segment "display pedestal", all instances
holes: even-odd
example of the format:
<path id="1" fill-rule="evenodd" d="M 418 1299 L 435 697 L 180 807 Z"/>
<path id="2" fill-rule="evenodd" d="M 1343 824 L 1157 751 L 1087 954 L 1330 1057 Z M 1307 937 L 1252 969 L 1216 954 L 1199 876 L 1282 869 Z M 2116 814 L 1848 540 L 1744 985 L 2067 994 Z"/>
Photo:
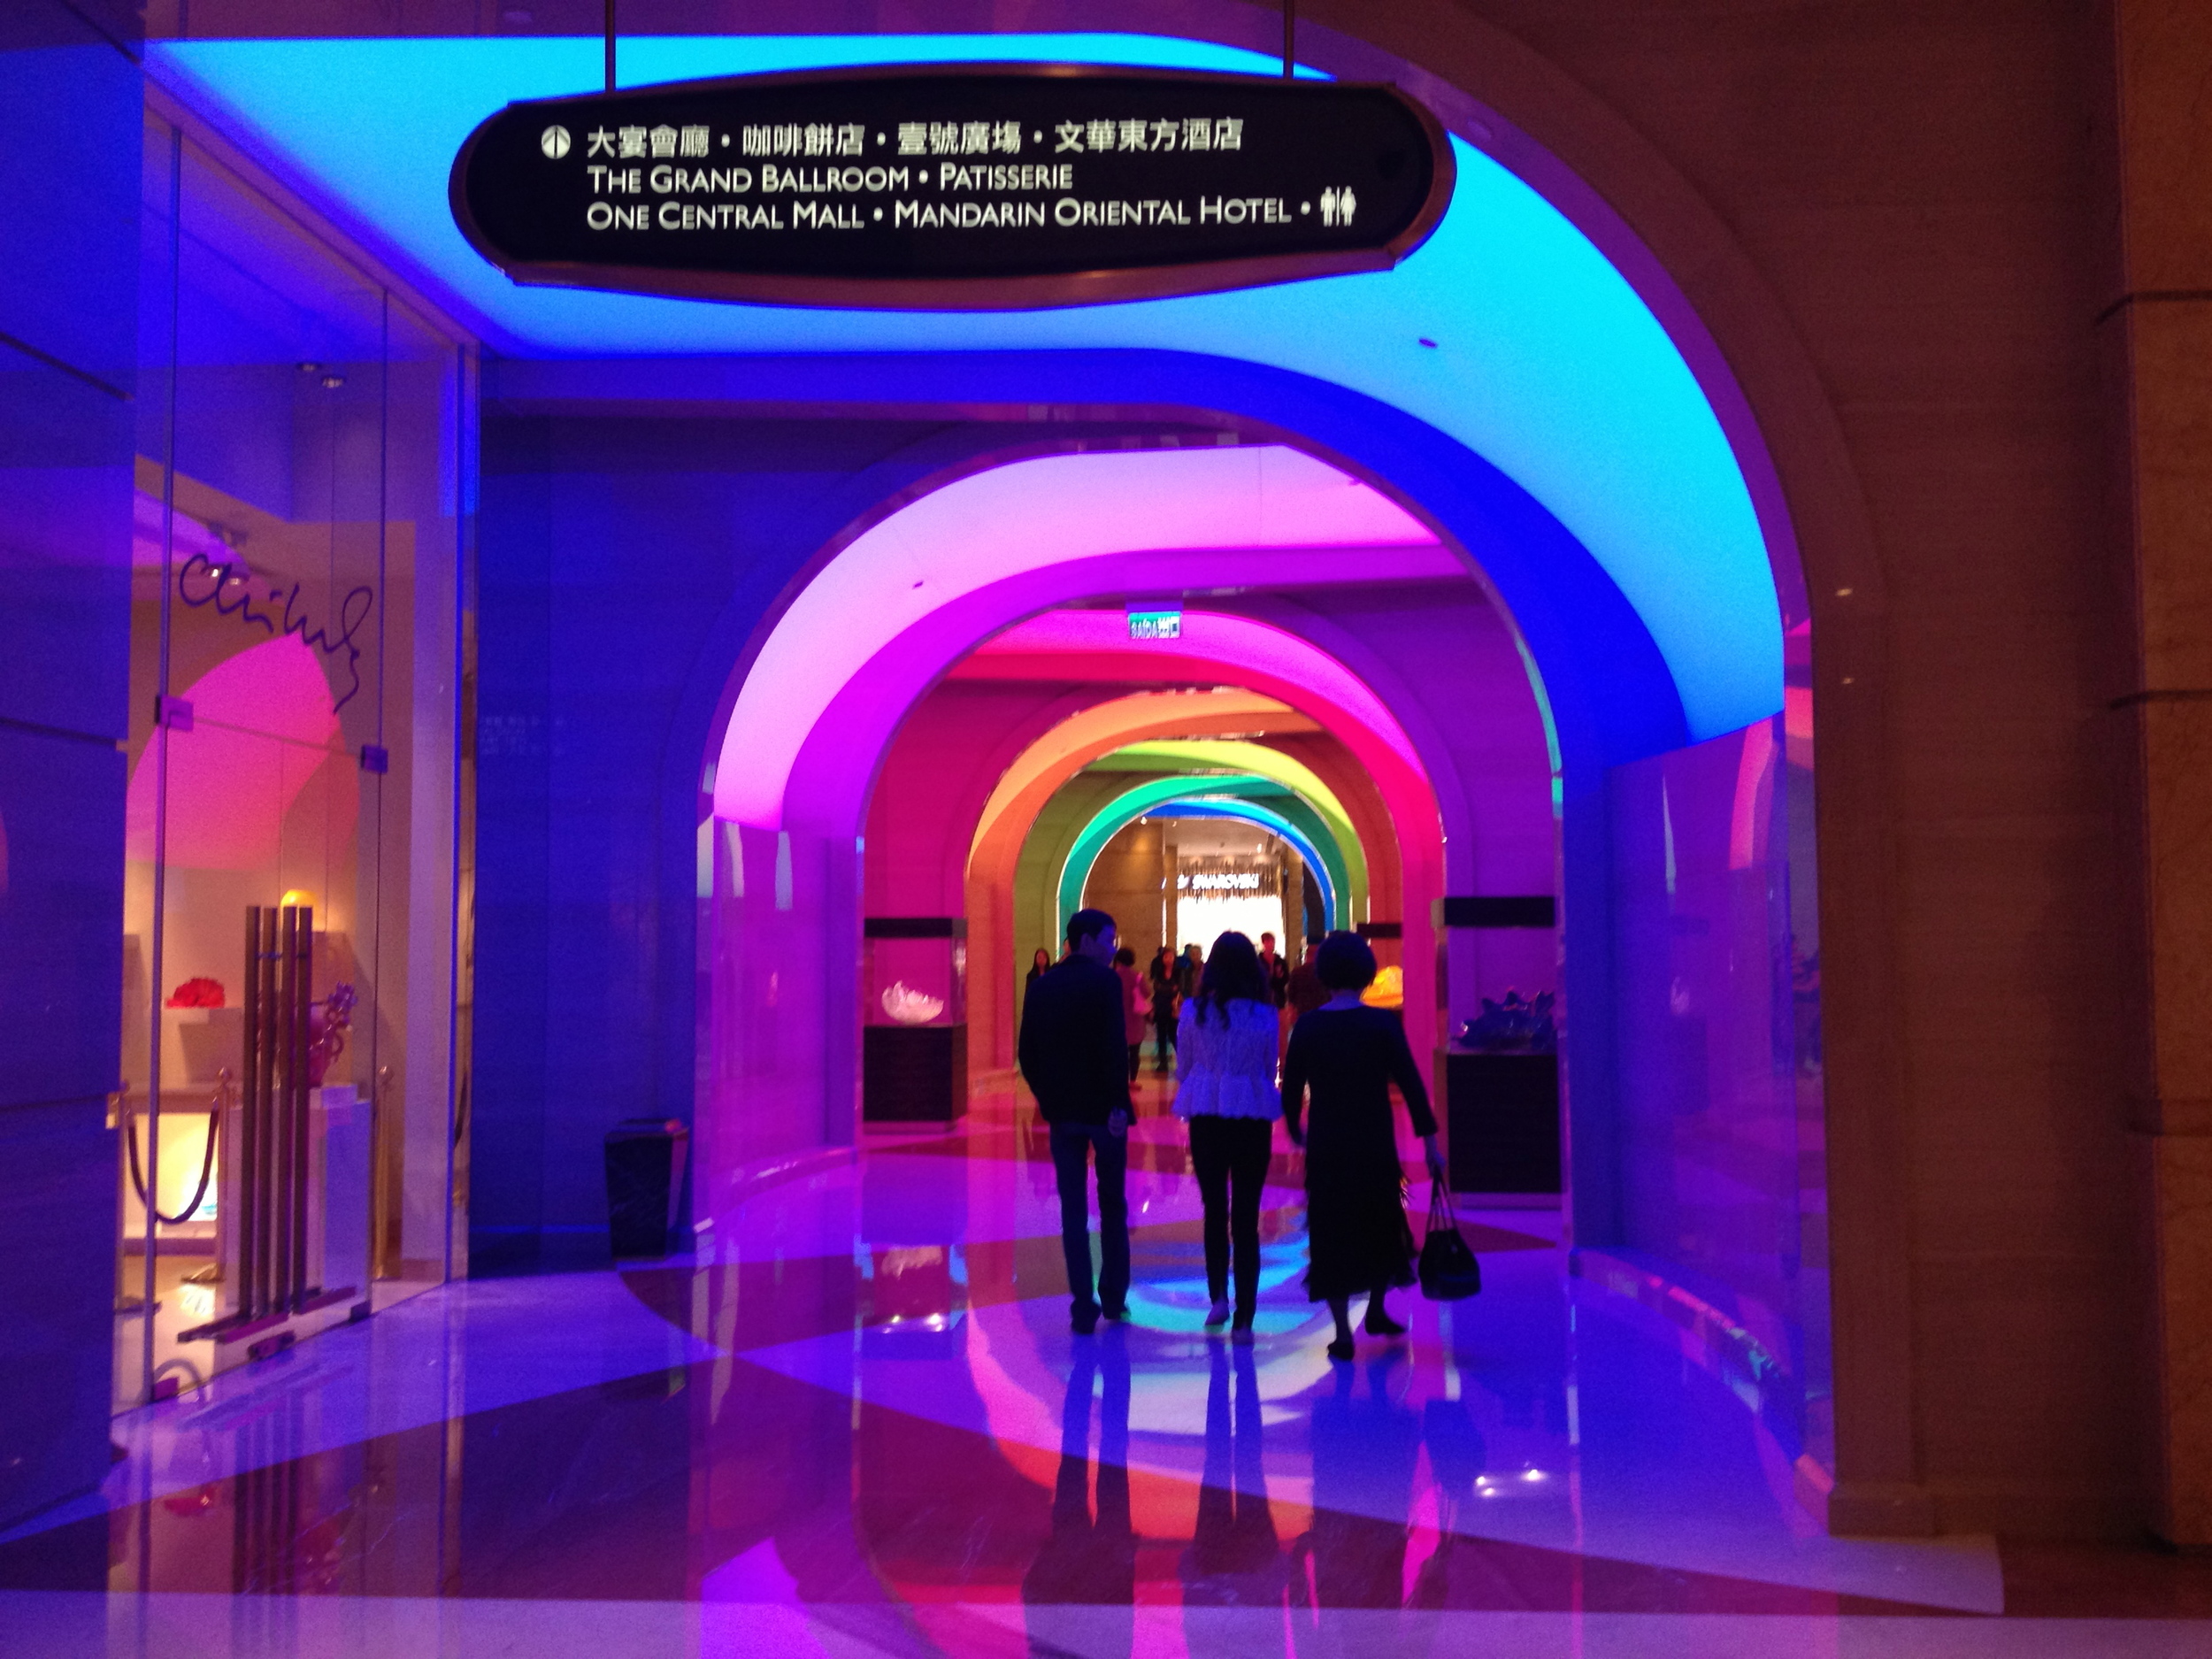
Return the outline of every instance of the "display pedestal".
<path id="1" fill-rule="evenodd" d="M 904 1026 L 872 1025 L 863 1028 L 863 1118 L 870 1123 L 928 1122 L 950 1123 L 964 1116 L 967 1109 L 967 1028 L 964 1023 Z"/>
<path id="2" fill-rule="evenodd" d="M 1557 1195 L 1562 1184 L 1558 1057 L 1555 1053 L 1488 1053 L 1446 1048 L 1434 1053 L 1434 1079 L 1449 1133 L 1449 1177 L 1454 1192 L 1465 1199 L 1489 1194 L 1513 1196 Z"/>

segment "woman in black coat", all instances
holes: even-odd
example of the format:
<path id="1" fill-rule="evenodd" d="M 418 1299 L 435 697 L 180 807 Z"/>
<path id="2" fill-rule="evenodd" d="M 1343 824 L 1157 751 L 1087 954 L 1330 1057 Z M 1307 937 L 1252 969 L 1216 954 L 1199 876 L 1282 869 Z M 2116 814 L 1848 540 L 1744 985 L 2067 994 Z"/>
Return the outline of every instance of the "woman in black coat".
<path id="1" fill-rule="evenodd" d="M 1299 1019 L 1290 1036 L 1280 1083 L 1286 1125 L 1292 1142 L 1306 1148 L 1310 1267 L 1306 1281 L 1310 1299 L 1328 1302 L 1336 1325 L 1329 1357 L 1348 1362 L 1356 1350 L 1348 1310 L 1351 1295 L 1369 1294 L 1363 1325 L 1370 1336 L 1398 1336 L 1407 1329 L 1390 1317 L 1384 1300 L 1388 1288 L 1415 1283 L 1414 1257 L 1388 1090 L 1396 1082 L 1415 1130 L 1424 1140 L 1431 1180 L 1441 1180 L 1443 1169 L 1427 1094 L 1397 1013 L 1364 1006 L 1359 995 L 1377 976 L 1371 948 L 1356 934 L 1337 931 L 1324 940 L 1315 965 L 1331 1000 Z M 1310 1122 L 1302 1122 L 1308 1092 L 1311 1096 Z"/>

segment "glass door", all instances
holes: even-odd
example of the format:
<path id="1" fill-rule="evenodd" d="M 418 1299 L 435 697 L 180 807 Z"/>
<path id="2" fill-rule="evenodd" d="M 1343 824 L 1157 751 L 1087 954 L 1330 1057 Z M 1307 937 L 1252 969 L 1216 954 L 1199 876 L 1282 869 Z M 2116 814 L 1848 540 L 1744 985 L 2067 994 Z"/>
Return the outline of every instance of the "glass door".
<path id="1" fill-rule="evenodd" d="M 126 967 L 116 1373 L 118 1407 L 178 1392 L 446 1277 L 450 1164 L 455 659 L 462 351 L 237 170 L 165 121 L 150 119 L 146 154 L 126 894 Z"/>

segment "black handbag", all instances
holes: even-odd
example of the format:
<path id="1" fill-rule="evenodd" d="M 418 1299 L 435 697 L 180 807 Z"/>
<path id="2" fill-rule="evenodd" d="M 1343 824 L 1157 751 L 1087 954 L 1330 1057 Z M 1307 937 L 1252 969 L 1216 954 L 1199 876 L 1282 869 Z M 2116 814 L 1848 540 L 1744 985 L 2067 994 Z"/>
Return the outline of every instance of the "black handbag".
<path id="1" fill-rule="evenodd" d="M 1417 1279 L 1424 1295 L 1432 1301 L 1452 1302 L 1471 1298 L 1481 1291 L 1481 1274 L 1478 1259 L 1460 1231 L 1451 1208 L 1448 1187 L 1442 1179 L 1432 1182 L 1426 1234 L 1420 1248 Z"/>

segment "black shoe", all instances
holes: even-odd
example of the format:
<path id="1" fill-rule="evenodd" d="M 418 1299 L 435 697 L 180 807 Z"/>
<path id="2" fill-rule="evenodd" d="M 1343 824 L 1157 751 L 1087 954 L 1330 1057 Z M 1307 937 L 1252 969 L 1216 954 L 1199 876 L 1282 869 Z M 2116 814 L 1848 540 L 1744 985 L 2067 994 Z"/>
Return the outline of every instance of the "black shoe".
<path id="1" fill-rule="evenodd" d="M 1130 1318 L 1130 1311 L 1126 1304 L 1103 1309 L 1103 1317 L 1109 1321 L 1118 1324 L 1126 1324 Z"/>
<path id="2" fill-rule="evenodd" d="M 1348 1338 L 1331 1341 L 1326 1349 L 1327 1356 L 1333 1361 L 1349 1363 L 1355 1357 L 1355 1344 Z"/>
<path id="3" fill-rule="evenodd" d="M 1232 1342 L 1241 1344 L 1250 1344 L 1254 1338 L 1254 1314 L 1249 1310 L 1240 1310 L 1234 1315 L 1231 1328 Z"/>
<path id="4" fill-rule="evenodd" d="M 1071 1317 L 1071 1327 L 1073 1333 L 1079 1336 L 1090 1336 L 1095 1333 L 1099 1317 L 1099 1310 L 1094 1308 L 1079 1308 L 1072 1310 Z"/>
<path id="5" fill-rule="evenodd" d="M 1409 1327 L 1394 1319 L 1385 1310 L 1380 1309 L 1379 1298 L 1376 1303 L 1371 1303 L 1363 1319 L 1363 1328 L 1368 1335 L 1379 1337 L 1397 1337 L 1406 1334 Z"/>

